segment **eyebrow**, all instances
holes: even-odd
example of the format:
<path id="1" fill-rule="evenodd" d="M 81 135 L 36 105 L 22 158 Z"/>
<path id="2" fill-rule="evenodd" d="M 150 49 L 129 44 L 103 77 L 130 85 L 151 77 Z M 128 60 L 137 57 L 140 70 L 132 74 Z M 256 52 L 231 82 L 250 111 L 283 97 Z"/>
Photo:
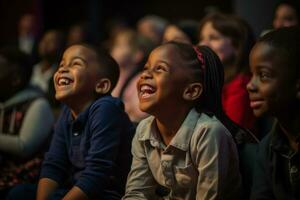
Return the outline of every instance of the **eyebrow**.
<path id="1" fill-rule="evenodd" d="M 170 64 L 168 62 L 161 60 L 159 60 L 155 63 L 161 63 L 166 64 L 169 68 Z"/>
<path id="2" fill-rule="evenodd" d="M 71 61 L 72 59 L 72 61 L 76 59 L 78 59 L 82 61 L 87 65 L 88 64 L 86 60 L 81 57 L 77 56 L 73 57 L 72 57 Z"/>

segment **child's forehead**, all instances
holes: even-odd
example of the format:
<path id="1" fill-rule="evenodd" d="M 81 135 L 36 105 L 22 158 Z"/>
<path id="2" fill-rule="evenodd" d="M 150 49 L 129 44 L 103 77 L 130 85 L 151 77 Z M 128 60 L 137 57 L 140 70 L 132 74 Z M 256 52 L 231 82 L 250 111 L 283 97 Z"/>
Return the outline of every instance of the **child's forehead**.
<path id="1" fill-rule="evenodd" d="M 96 57 L 96 52 L 90 48 L 87 47 L 82 45 L 74 45 L 66 49 L 63 55 L 64 58 L 69 57 L 79 57 L 87 59 L 90 58 Z"/>
<path id="2" fill-rule="evenodd" d="M 179 56 L 179 53 L 175 47 L 174 45 L 169 44 L 165 44 L 161 46 L 160 46 L 153 50 L 152 54 L 156 54 L 159 57 L 172 57 L 172 59 L 177 59 L 175 60 L 179 59 L 178 54 Z"/>

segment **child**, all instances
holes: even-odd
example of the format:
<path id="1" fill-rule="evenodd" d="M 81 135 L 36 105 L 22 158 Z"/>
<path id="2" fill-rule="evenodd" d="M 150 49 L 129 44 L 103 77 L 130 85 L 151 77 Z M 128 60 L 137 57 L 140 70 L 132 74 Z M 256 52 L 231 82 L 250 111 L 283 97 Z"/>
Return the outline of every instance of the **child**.
<path id="1" fill-rule="evenodd" d="M 39 181 L 36 198 L 39 200 L 49 199 L 119 199 L 123 192 L 131 161 L 130 152 L 130 145 L 134 130 L 132 125 L 127 115 L 124 111 L 122 102 L 118 98 L 113 98 L 110 94 L 115 85 L 118 80 L 119 70 L 117 63 L 107 54 L 85 44 L 70 46 L 64 53 L 58 69 L 54 76 L 54 81 L 56 92 L 56 99 L 64 103 L 68 106 L 63 109 L 56 125 L 54 136 L 49 151 L 46 155 L 42 168 L 40 181 Z"/>
<path id="2" fill-rule="evenodd" d="M 300 30 L 298 26 L 293 28 L 284 28 L 268 33 L 259 40 L 253 48 L 250 55 L 250 65 L 253 75 L 251 80 L 247 86 L 251 102 L 250 104 L 256 116 L 261 116 L 267 114 L 273 115 L 277 120 L 274 124 L 271 131 L 261 142 L 259 146 L 259 151 L 254 176 L 251 199 L 287 199 L 291 200 L 300 198 L 300 162 L 299 147 L 300 125 L 300 64 L 299 60 L 300 50 Z"/>
<path id="3" fill-rule="evenodd" d="M 29 81 L 31 73 L 31 69 L 28 56 L 16 48 L 7 47 L 0 50 L 0 112 L 1 110 L 0 122 L 0 199 L 5 199 L 5 193 L 12 187 L 20 183 L 32 183 L 37 181 L 44 151 L 43 146 L 48 143 L 53 128 L 54 118 L 49 104 L 40 91 L 29 86 Z"/>
<path id="4" fill-rule="evenodd" d="M 221 92 L 223 80 L 223 68 L 217 56 L 207 47 L 194 48 L 190 45 L 181 43 L 169 42 L 153 50 L 144 68 L 137 85 L 141 110 L 153 115 L 139 123 L 132 145 L 133 163 L 127 180 L 126 193 L 123 199 L 157 199 L 161 197 L 168 199 L 237 199 L 239 195 L 240 179 L 236 146 L 230 133 L 217 118 L 225 119 L 221 104 Z"/>

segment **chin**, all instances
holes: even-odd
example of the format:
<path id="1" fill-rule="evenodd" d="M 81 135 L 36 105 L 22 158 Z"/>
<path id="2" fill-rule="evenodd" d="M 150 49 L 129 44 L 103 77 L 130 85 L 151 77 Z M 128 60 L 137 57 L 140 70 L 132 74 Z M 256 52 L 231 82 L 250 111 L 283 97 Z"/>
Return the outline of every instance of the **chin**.
<path id="1" fill-rule="evenodd" d="M 258 109 L 254 109 L 253 112 L 256 118 L 257 117 L 262 117 L 268 115 L 268 112 L 265 110 Z"/>

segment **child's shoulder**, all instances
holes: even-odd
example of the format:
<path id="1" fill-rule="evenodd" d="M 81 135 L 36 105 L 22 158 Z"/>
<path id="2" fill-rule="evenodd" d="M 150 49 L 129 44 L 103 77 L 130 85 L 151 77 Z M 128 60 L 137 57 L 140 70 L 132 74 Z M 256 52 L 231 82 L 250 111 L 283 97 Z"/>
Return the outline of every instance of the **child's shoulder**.
<path id="1" fill-rule="evenodd" d="M 150 135 L 151 128 L 153 124 L 153 122 L 155 118 L 152 116 L 150 116 L 146 118 L 139 122 L 139 123 L 136 129 L 136 137 L 141 140 L 144 140 L 151 136 Z"/>
<path id="2" fill-rule="evenodd" d="M 220 120 L 213 115 L 210 115 L 202 112 L 198 119 L 197 124 L 195 128 L 195 133 L 198 133 L 199 136 L 208 135 L 219 137 L 223 136 L 227 136 L 231 137 L 231 135 L 229 131 L 223 124 Z M 196 135 L 197 137 L 197 134 Z"/>
<path id="3" fill-rule="evenodd" d="M 121 111 L 124 111 L 124 105 L 121 99 L 119 98 L 113 97 L 110 95 L 109 95 L 99 98 L 92 103 L 90 107 L 90 110 L 94 110 L 99 108 L 100 107 L 106 109 L 113 109 Z"/>

